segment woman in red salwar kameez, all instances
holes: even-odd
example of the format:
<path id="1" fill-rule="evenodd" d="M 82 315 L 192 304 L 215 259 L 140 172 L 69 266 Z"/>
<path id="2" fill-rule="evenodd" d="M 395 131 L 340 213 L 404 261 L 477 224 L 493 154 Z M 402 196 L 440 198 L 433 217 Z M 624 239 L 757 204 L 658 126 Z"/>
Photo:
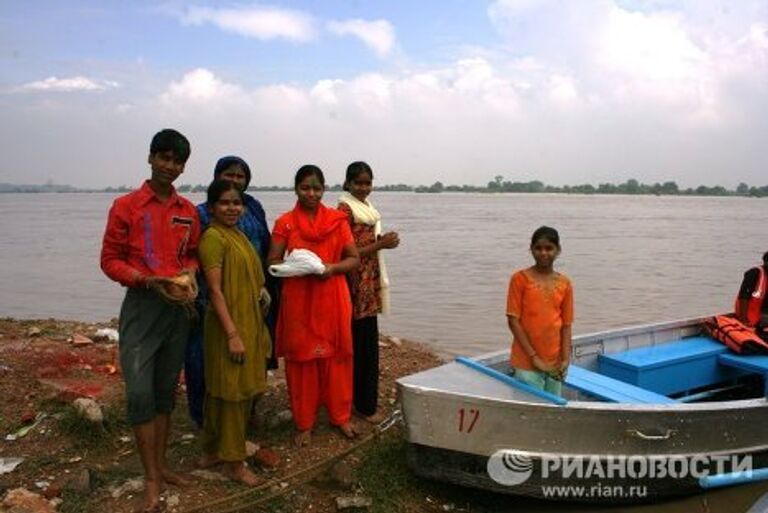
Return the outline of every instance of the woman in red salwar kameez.
<path id="1" fill-rule="evenodd" d="M 322 405 L 326 406 L 331 424 L 338 426 L 345 436 L 352 438 L 356 433 L 350 421 L 352 398 L 352 371 L 351 299 L 344 274 L 359 266 L 359 257 L 345 214 L 324 205 L 321 201 L 325 185 L 324 176 L 318 166 L 306 165 L 298 170 L 295 179 L 295 190 L 298 199 L 294 209 L 281 215 L 275 222 L 268 259 L 270 264 L 280 263 L 286 253 L 300 248 L 309 250 L 317 254 L 326 266 L 323 274 L 282 278 L 281 301 L 276 329 L 277 355 L 284 358 L 290 405 L 297 431 L 295 442 L 300 446 L 308 444 L 318 408 Z"/>

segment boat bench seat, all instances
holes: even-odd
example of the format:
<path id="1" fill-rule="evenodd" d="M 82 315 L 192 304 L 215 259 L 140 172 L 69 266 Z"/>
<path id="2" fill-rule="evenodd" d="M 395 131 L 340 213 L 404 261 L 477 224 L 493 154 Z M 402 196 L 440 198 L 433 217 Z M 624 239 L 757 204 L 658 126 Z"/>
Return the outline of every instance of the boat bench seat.
<path id="1" fill-rule="evenodd" d="M 677 402 L 665 396 L 612 378 L 572 364 L 568 369 L 565 384 L 570 387 L 590 395 L 610 402 L 642 404 L 672 404 Z"/>
<path id="2" fill-rule="evenodd" d="M 745 373 L 758 374 L 764 376 L 765 388 L 765 393 L 768 394 L 768 356 L 758 355 L 743 356 L 729 352 L 719 355 L 718 360 L 721 365 L 738 370 Z"/>
<path id="3" fill-rule="evenodd" d="M 600 373 L 630 384 L 665 395 L 680 393 L 728 381 L 746 374 L 743 370 L 718 364 L 718 358 L 729 351 L 725 345 L 708 337 L 696 336 L 645 347 L 637 348 L 618 353 L 602 354 L 598 356 L 598 369 Z"/>

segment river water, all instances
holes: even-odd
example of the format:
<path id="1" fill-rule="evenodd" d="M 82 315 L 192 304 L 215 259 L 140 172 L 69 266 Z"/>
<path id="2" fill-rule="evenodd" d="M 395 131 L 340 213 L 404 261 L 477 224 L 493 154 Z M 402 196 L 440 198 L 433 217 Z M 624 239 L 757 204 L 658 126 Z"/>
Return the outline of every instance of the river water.
<path id="1" fill-rule="evenodd" d="M 533 262 L 528 249 L 532 230 L 545 223 L 560 230 L 563 252 L 555 265 L 572 279 L 575 292 L 576 318 L 573 332 L 578 334 L 627 325 L 705 315 L 730 309 L 744 270 L 758 263 L 765 249 L 764 200 L 744 198 L 549 195 L 543 194 L 450 194 L 380 193 L 372 197 L 384 217 L 384 228 L 400 231 L 401 247 L 385 252 L 392 284 L 392 315 L 382 318 L 383 332 L 428 343 L 444 355 L 474 354 L 508 346 L 509 339 L 504 312 L 508 281 L 512 272 Z M 101 273 L 98 262 L 101 239 L 108 210 L 115 194 L 0 194 L 0 291 L 0 315 L 23 318 L 48 317 L 103 321 L 117 315 L 123 291 Z M 259 193 L 270 222 L 294 203 L 292 192 Z M 337 195 L 328 192 L 325 199 L 330 203 Z M 204 199 L 197 193 L 190 198 L 197 203 Z"/>
<path id="2" fill-rule="evenodd" d="M 384 228 L 400 232 L 401 247 L 386 253 L 392 288 L 392 314 L 381 319 L 383 332 L 427 343 L 444 356 L 470 355 L 509 346 L 504 305 L 510 273 L 533 262 L 528 250 L 531 232 L 544 223 L 560 230 L 563 252 L 555 266 L 571 278 L 575 293 L 575 334 L 643 323 L 706 315 L 730 310 L 744 270 L 758 263 L 767 248 L 764 216 L 766 200 L 743 198 L 520 194 L 450 194 L 381 193 L 371 196 L 384 218 Z M 98 259 L 105 219 L 114 194 L 0 194 L 0 313 L 1 317 L 106 320 L 116 316 L 124 291 L 100 272 Z M 744 511 L 767 486 L 755 485 L 653 507 L 655 511 Z M 280 213 L 292 208 L 295 196 L 289 192 L 258 193 L 271 224 Z M 326 193 L 326 202 L 331 205 L 338 195 Z M 197 193 L 189 198 L 198 204 L 204 197 Z"/>

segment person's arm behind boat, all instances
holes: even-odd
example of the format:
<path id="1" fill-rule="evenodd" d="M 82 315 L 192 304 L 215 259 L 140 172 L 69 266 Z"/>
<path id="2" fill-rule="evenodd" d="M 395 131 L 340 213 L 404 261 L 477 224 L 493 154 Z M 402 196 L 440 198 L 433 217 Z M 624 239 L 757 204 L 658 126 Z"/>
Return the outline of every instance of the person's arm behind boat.
<path id="1" fill-rule="evenodd" d="M 759 272 L 755 267 L 745 272 L 739 291 L 735 305 L 735 315 L 738 320 L 745 324 L 748 324 L 748 315 L 747 315 L 750 296 L 758 285 Z"/>

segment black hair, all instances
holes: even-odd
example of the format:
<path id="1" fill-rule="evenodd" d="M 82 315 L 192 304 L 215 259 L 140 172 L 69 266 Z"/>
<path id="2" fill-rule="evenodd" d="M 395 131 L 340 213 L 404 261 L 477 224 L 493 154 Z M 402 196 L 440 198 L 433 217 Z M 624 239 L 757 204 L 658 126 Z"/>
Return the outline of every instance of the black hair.
<path id="1" fill-rule="evenodd" d="M 163 129 L 153 136 L 150 146 L 150 154 L 160 153 L 169 151 L 173 152 L 176 157 L 185 163 L 190 156 L 191 150 L 190 144 L 187 138 L 179 132 L 173 129 Z"/>
<path id="2" fill-rule="evenodd" d="M 231 167 L 238 165 L 241 167 L 246 177 L 245 188 L 246 190 L 251 180 L 251 171 L 245 160 L 237 156 L 230 155 L 220 158 L 217 162 L 214 169 L 214 180 L 218 179 L 223 172 Z"/>
<path id="3" fill-rule="evenodd" d="M 210 183 L 207 192 L 206 204 L 211 209 L 224 193 L 232 190 L 236 190 L 241 200 L 244 201 L 244 193 L 238 185 L 231 181 L 218 179 Z"/>
<path id="4" fill-rule="evenodd" d="M 319 167 L 315 165 L 308 164 L 300 167 L 295 176 L 294 188 L 298 189 L 299 184 L 305 179 L 310 176 L 315 176 L 320 182 L 323 187 L 325 187 L 325 181 L 323 173 Z"/>
<path id="5" fill-rule="evenodd" d="M 343 187 L 344 190 L 349 190 L 348 186 L 349 182 L 354 181 L 359 176 L 364 173 L 368 173 L 373 180 L 373 172 L 370 166 L 366 162 L 360 161 L 353 162 L 347 167 L 345 181 Z"/>
<path id="6" fill-rule="evenodd" d="M 763 254 L 763 263 L 767 265 L 768 265 L 768 251 Z"/>
<path id="7" fill-rule="evenodd" d="M 542 226 L 537 229 L 534 232 L 531 239 L 531 247 L 533 247 L 539 240 L 543 239 L 553 244 L 558 248 L 560 248 L 560 241 L 559 234 L 557 230 L 551 227 L 547 226 Z"/>

